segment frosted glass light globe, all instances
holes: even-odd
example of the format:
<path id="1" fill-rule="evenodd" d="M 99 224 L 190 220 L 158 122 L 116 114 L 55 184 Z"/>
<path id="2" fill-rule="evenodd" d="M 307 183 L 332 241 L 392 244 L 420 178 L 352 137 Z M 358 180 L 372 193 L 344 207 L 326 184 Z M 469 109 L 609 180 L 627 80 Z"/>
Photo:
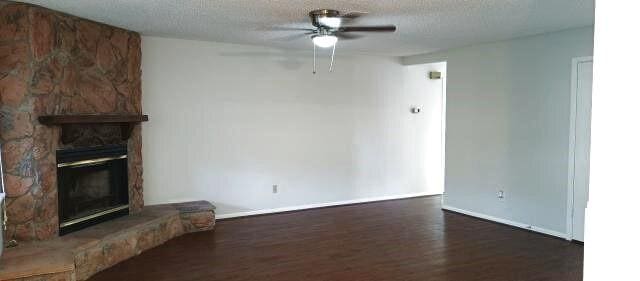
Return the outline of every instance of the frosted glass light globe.
<path id="1" fill-rule="evenodd" d="M 335 36 L 331 35 L 321 35 L 313 38 L 313 43 L 317 46 L 321 48 L 326 48 L 334 46 L 338 40 L 339 39 Z"/>

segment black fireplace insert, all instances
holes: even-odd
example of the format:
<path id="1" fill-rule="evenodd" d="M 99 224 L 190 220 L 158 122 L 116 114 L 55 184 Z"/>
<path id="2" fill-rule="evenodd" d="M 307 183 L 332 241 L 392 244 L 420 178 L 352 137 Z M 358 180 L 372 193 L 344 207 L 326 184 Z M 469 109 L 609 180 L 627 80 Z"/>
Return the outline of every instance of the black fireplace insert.
<path id="1" fill-rule="evenodd" d="M 84 148 L 57 150 L 57 166 L 58 188 L 59 234 L 63 235 L 102 222 L 129 214 L 127 151 L 126 145 Z"/>

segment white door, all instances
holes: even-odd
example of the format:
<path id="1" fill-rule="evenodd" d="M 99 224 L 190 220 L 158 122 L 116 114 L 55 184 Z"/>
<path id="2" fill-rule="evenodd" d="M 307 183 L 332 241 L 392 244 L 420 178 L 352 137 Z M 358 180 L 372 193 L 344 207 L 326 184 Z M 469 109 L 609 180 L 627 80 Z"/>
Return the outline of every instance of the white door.
<path id="1" fill-rule="evenodd" d="M 576 95 L 576 119 L 575 127 L 576 131 L 575 146 L 574 177 L 574 189 L 573 230 L 573 240 L 584 241 L 585 208 L 587 208 L 589 180 L 590 138 L 591 116 L 592 82 L 592 61 L 582 61 L 577 64 Z"/>

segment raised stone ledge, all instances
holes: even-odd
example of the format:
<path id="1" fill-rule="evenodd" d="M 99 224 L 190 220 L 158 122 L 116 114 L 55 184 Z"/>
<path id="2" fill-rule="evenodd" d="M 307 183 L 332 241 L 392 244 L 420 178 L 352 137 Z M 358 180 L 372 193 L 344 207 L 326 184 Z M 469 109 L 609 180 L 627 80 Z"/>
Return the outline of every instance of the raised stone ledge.
<path id="1" fill-rule="evenodd" d="M 14 248 L 8 248 L 0 259 L 0 280 L 38 280 L 42 281 L 55 280 L 73 281 L 78 280 L 85 280 L 96 273 L 163 243 L 182 234 L 199 231 L 212 230 L 215 224 L 215 208 L 208 202 L 201 201 L 173 204 L 157 205 L 144 207 L 142 212 L 116 219 L 60 237 L 45 241 L 24 243 Z"/>
<path id="2" fill-rule="evenodd" d="M 185 232 L 194 232 L 212 230 L 215 225 L 215 207 L 210 203 L 206 201 L 195 201 L 191 202 L 177 203 L 172 205 L 180 212 L 180 216 Z"/>

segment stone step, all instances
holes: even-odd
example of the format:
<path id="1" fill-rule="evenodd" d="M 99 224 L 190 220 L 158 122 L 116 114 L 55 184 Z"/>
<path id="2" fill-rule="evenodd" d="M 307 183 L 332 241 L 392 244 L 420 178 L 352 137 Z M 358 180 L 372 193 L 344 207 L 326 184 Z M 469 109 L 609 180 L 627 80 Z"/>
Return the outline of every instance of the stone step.
<path id="1" fill-rule="evenodd" d="M 141 212 L 109 221 L 60 237 L 45 241 L 22 243 L 17 247 L 6 249 L 0 260 L 0 280 L 34 279 L 41 280 L 85 280 L 96 273 L 163 243 L 173 238 L 189 232 L 212 230 L 215 224 L 215 208 L 209 202 L 203 201 L 147 206 Z"/>

